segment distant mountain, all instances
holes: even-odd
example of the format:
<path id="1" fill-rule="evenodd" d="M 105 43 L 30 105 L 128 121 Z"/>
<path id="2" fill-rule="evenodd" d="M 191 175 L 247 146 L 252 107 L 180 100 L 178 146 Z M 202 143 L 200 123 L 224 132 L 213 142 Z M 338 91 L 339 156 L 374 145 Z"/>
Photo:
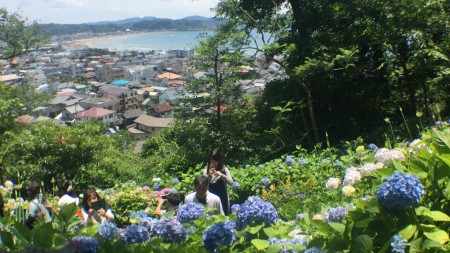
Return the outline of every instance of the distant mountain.
<path id="1" fill-rule="evenodd" d="M 113 24 L 117 24 L 122 25 L 130 23 L 136 23 L 145 20 L 154 20 L 158 19 L 158 18 L 150 16 L 147 16 L 142 18 L 138 17 L 131 18 L 115 21 L 105 21 L 91 22 L 86 24 L 98 25 Z"/>
<path id="2" fill-rule="evenodd" d="M 196 31 L 215 30 L 220 23 L 220 22 L 212 18 L 197 16 L 191 16 L 176 20 L 152 17 L 150 16 L 141 18 L 137 17 L 114 21 L 102 21 L 90 23 L 78 24 L 40 24 L 41 28 L 50 35 L 65 35 L 79 33 L 111 33 L 124 31 L 128 29 L 134 31 L 140 31 L 144 32 L 151 31 L 176 30 L 183 31 Z"/>
<path id="3" fill-rule="evenodd" d="M 181 19 L 182 20 L 196 20 L 200 21 L 211 20 L 212 18 L 205 17 L 196 15 L 194 16 L 188 16 Z"/>

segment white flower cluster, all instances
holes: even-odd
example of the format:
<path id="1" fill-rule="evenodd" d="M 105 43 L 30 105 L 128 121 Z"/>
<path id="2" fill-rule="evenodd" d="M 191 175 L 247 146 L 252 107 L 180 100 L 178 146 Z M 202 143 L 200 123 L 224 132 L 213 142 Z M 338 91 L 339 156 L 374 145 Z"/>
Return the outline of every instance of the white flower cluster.
<path id="1" fill-rule="evenodd" d="M 346 173 L 344 179 L 344 186 L 352 185 L 360 181 L 362 177 L 360 172 L 359 172 L 358 168 L 352 166 L 346 169 Z"/>
<path id="2" fill-rule="evenodd" d="M 335 190 L 340 186 L 341 182 L 342 181 L 338 178 L 329 178 L 326 183 L 326 189 L 329 190 Z"/>
<path id="3" fill-rule="evenodd" d="M 386 148 L 380 148 L 374 156 L 377 161 L 382 163 L 386 165 L 390 163 L 391 161 L 396 160 L 405 160 L 405 156 L 402 151 L 396 150 L 390 150 Z"/>
<path id="4" fill-rule="evenodd" d="M 365 176 L 367 174 L 375 171 L 379 169 L 384 167 L 384 164 L 380 162 L 379 162 L 375 164 L 373 163 L 367 163 L 365 164 L 360 168 L 357 170 L 360 172 L 361 176 Z"/>
<path id="5" fill-rule="evenodd" d="M 409 144 L 409 150 L 408 150 L 410 154 L 416 155 L 422 150 L 423 150 L 429 153 L 432 153 L 432 150 L 427 146 L 425 142 L 424 143 L 421 139 L 417 139 L 415 140 Z"/>
<path id="6" fill-rule="evenodd" d="M 5 186 L 7 190 L 12 191 L 13 189 L 14 183 L 11 181 L 9 180 L 4 182 L 4 186 Z"/>

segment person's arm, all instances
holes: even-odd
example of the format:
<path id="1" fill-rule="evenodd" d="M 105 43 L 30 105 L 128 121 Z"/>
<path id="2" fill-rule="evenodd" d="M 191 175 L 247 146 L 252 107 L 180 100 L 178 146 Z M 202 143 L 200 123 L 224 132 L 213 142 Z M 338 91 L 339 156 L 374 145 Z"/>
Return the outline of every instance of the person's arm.
<path id="1" fill-rule="evenodd" d="M 161 210 L 162 204 L 163 206 L 164 200 L 160 195 L 158 198 L 158 204 L 155 210 L 155 215 L 158 215 L 156 216 L 160 217 L 166 212 L 163 210 Z"/>
<path id="2" fill-rule="evenodd" d="M 233 180 L 230 172 L 228 168 L 224 165 L 224 172 L 226 173 L 220 173 L 222 174 L 221 177 L 227 184 L 231 185 L 233 184 Z"/>
<path id="3" fill-rule="evenodd" d="M 108 220 L 114 220 L 115 217 L 113 213 L 111 208 L 108 208 L 108 209 L 105 214 L 105 216 L 107 219 Z"/>

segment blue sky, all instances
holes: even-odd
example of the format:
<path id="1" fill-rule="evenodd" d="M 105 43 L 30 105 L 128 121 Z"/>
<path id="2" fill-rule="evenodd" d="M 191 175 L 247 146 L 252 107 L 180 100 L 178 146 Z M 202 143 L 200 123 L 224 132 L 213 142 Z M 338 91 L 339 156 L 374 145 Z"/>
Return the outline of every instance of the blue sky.
<path id="1" fill-rule="evenodd" d="M 99 21 L 112 21 L 129 18 L 136 17 L 152 16 L 160 18 L 166 18 L 177 19 L 189 16 L 198 15 L 208 17 L 214 16 L 214 13 L 210 10 L 216 6 L 219 0 L 0 0 L 0 8 L 5 8 L 12 12 L 19 12 L 22 16 L 31 20 L 36 20 L 40 23 L 55 23 L 74 24 Z"/>

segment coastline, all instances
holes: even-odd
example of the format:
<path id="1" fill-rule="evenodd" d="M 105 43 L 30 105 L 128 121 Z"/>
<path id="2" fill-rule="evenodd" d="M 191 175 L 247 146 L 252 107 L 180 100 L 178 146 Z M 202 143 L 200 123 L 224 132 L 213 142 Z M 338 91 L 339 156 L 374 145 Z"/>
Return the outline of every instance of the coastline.
<path id="1" fill-rule="evenodd" d="M 123 34 L 117 34 L 97 35 L 87 38 L 83 38 L 66 41 L 62 42 L 63 46 L 73 49 L 78 50 L 90 48 L 96 48 L 107 49 L 111 51 L 121 51 L 126 49 L 131 50 L 135 50 L 135 48 L 123 48 L 123 46 L 119 44 L 113 43 L 111 42 L 116 42 L 118 40 L 126 40 L 148 34 L 156 34 L 171 33 L 171 34 L 179 32 L 187 32 L 185 31 L 154 31 L 150 32 L 134 32 Z M 141 48 L 141 50 L 149 50 L 151 49 Z M 204 31 L 191 31 L 194 32 L 206 32 Z"/>

